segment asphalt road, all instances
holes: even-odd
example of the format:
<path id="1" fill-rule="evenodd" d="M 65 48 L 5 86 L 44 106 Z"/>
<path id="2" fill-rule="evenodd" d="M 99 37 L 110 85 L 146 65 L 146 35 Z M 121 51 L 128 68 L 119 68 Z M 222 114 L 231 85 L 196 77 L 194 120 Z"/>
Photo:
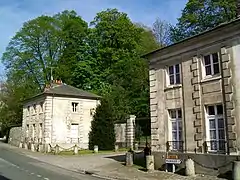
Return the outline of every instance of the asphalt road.
<path id="1" fill-rule="evenodd" d="M 8 148 L 1 143 L 0 144 L 0 180 L 79 180 L 77 179 L 84 180 L 100 180 L 100 178 L 98 178 L 88 175 L 86 175 L 70 171 L 54 166 L 41 162 L 35 159 L 30 158 L 16 152 L 15 151 Z"/>

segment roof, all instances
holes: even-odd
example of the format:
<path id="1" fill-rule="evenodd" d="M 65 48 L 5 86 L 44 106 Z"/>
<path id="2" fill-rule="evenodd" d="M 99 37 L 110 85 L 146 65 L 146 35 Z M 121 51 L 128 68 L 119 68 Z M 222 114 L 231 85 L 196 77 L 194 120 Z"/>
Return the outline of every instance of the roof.
<path id="1" fill-rule="evenodd" d="M 214 28 L 211 29 L 190 37 L 182 40 L 176 43 L 172 44 L 168 46 L 163 47 L 153 51 L 145 54 L 141 56 L 143 57 L 141 58 L 147 58 L 152 55 L 159 52 L 169 48 L 173 48 L 177 46 L 181 45 L 187 42 L 197 38 L 197 37 L 202 36 L 211 32 L 214 32 L 220 30 L 221 28 L 230 26 L 234 24 L 239 24 L 240 22 L 240 18 L 236 18 L 238 19 L 235 19 L 231 21 L 223 23 L 219 25 Z"/>
<path id="2" fill-rule="evenodd" d="M 87 99 L 99 99 L 102 97 L 95 94 L 79 89 L 69 85 L 63 84 L 59 84 L 61 85 L 56 85 L 48 89 L 47 89 L 43 92 L 32 97 L 24 101 L 26 102 L 41 96 L 54 96 L 71 97 L 75 97 Z"/>

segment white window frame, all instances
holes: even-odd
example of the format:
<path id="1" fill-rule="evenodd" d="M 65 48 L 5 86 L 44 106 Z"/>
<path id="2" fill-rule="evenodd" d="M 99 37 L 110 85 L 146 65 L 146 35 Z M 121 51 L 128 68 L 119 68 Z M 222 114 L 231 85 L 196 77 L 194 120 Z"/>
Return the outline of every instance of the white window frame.
<path id="1" fill-rule="evenodd" d="M 220 74 L 220 56 L 218 52 L 212 52 L 214 53 L 210 53 L 202 55 L 202 63 L 203 77 L 206 78 L 210 78 L 214 76 L 219 76 Z M 206 69 L 205 60 L 205 56 L 210 56 L 210 65 L 207 66 L 211 66 L 211 74 L 209 75 L 206 74 Z M 219 73 L 215 74 L 214 73 L 214 64 L 218 64 L 219 69 Z M 213 63 L 213 54 L 217 54 L 218 58 L 218 63 Z"/>
<path id="2" fill-rule="evenodd" d="M 78 102 L 73 102 L 71 103 L 72 107 L 72 111 L 73 113 L 77 113 L 78 112 L 79 104 Z"/>
<path id="3" fill-rule="evenodd" d="M 169 86 L 180 85 L 181 83 L 181 64 L 180 63 L 178 64 L 170 65 L 166 67 L 167 71 L 167 85 Z M 170 75 L 171 77 L 169 69 L 171 67 L 173 67 L 173 72 L 172 76 L 174 77 L 174 83 L 172 84 L 170 84 Z M 179 74 L 179 83 L 176 82 L 176 75 Z M 176 73 L 176 65 L 180 66 L 179 67 L 179 73 Z"/>
<path id="4" fill-rule="evenodd" d="M 224 113 L 222 114 L 217 114 L 217 107 L 218 105 L 222 105 L 222 109 L 223 107 L 223 105 L 222 104 L 215 104 L 211 105 L 207 105 L 205 106 L 206 120 L 206 132 L 208 152 L 219 152 L 223 151 L 219 148 L 219 142 L 222 141 L 226 142 L 226 136 L 225 127 L 226 127 L 224 119 Z M 208 108 L 209 106 L 213 106 L 214 108 L 214 114 L 216 115 L 209 115 L 208 112 Z M 216 139 L 211 139 L 210 134 L 210 130 L 215 130 L 216 132 Z M 215 120 L 215 127 L 214 129 L 210 129 L 210 120 L 213 119 Z M 222 127 L 224 128 L 219 128 L 218 121 L 219 119 L 223 119 L 224 126 Z M 224 139 L 219 139 L 219 130 L 223 130 L 224 132 Z M 216 141 L 217 147 L 216 149 L 211 149 L 211 141 Z M 226 150 L 226 145 L 224 150 L 225 152 Z"/>
<path id="5" fill-rule="evenodd" d="M 168 110 L 170 127 L 169 130 L 169 141 L 172 141 L 172 143 L 170 145 L 170 150 L 176 151 L 183 150 L 183 147 L 179 147 L 183 144 L 181 144 L 183 140 L 179 138 L 179 132 L 181 131 L 183 137 L 182 118 L 182 109 L 180 108 L 176 108 L 178 109 L 170 109 Z M 177 132 L 177 139 L 175 140 L 173 140 L 173 138 L 172 134 L 174 131 Z M 176 118 L 172 118 L 171 115 L 172 110 L 173 112 L 174 110 L 176 114 Z M 175 130 L 173 130 L 172 123 L 175 122 L 176 122 L 176 125 L 177 129 Z M 174 148 L 173 143 L 173 141 L 177 141 L 176 142 L 176 144 L 177 148 Z M 178 113 L 179 109 L 181 112 L 181 117 L 179 117 L 179 111 Z M 179 126 L 179 125 L 181 122 L 181 130 Z"/>

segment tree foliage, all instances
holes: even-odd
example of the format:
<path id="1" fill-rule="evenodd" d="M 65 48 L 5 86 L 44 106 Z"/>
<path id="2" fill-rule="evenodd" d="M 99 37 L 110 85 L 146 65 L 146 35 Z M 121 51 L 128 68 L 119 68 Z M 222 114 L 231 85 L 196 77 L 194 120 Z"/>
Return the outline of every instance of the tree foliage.
<path id="1" fill-rule="evenodd" d="M 89 149 L 93 149 L 94 145 L 98 145 L 99 150 L 112 150 L 114 149 L 115 141 L 114 121 L 114 116 L 113 112 L 112 103 L 110 100 L 104 99 L 101 101 L 101 105 L 100 105 L 96 108 L 96 112 L 94 116 L 93 120 L 91 123 L 91 130 L 89 133 Z"/>
<path id="2" fill-rule="evenodd" d="M 171 37 L 173 42 L 177 42 L 188 37 L 189 37 L 193 36 L 202 32 L 213 28 L 222 23 L 227 22 L 235 18 L 236 16 L 236 0 L 200 0 L 202 1 L 196 0 L 189 0 L 182 12 L 182 14 L 178 21 L 177 25 L 175 27 L 171 28 Z"/>

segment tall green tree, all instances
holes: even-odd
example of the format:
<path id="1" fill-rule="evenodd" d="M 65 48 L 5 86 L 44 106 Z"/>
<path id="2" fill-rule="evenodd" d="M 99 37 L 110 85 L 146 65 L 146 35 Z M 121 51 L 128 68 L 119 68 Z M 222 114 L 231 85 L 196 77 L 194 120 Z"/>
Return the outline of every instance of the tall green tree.
<path id="1" fill-rule="evenodd" d="M 116 9 L 108 9 L 99 13 L 98 12 L 91 24 L 92 28 L 89 34 L 87 43 L 90 47 L 85 61 L 79 62 L 75 72 L 77 81 L 82 82 L 77 84 L 82 88 L 86 88 L 94 91 L 101 95 L 109 95 L 114 101 L 114 110 L 116 118 L 114 119 L 124 119 L 127 115 L 132 113 L 141 116 L 146 116 L 149 114 L 148 101 L 149 103 L 148 94 L 148 67 L 146 62 L 139 57 L 143 54 L 159 47 L 159 45 L 152 34 L 151 30 L 142 25 L 133 23 L 125 13 L 120 12 Z"/>
<path id="2" fill-rule="evenodd" d="M 96 144 L 100 150 L 114 150 L 115 140 L 115 139 L 114 118 L 112 104 L 112 100 L 106 99 L 102 99 L 101 104 L 96 108 L 96 112 L 94 116 L 93 120 L 91 123 L 91 130 L 89 133 L 89 149 L 93 149 L 93 148 Z"/>
<path id="3" fill-rule="evenodd" d="M 188 37 L 193 36 L 202 32 L 213 28 L 222 23 L 227 22 L 235 18 L 236 16 L 236 0 L 189 0 L 182 12 L 181 16 L 178 20 L 178 22 L 176 26 L 171 28 L 171 34 L 172 40 L 173 42 L 177 42 Z"/>

